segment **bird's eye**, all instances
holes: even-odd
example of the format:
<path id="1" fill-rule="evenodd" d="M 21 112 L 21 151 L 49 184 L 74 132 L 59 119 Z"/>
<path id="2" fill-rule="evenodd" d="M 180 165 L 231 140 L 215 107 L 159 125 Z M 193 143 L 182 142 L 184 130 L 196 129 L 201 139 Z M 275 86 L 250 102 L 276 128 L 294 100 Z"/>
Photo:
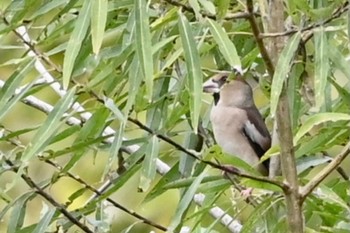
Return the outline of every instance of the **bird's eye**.
<path id="1" fill-rule="evenodd" d="M 221 80 L 223 81 L 221 82 L 227 82 L 228 80 L 227 81 L 228 77 L 229 76 L 223 76 Z"/>

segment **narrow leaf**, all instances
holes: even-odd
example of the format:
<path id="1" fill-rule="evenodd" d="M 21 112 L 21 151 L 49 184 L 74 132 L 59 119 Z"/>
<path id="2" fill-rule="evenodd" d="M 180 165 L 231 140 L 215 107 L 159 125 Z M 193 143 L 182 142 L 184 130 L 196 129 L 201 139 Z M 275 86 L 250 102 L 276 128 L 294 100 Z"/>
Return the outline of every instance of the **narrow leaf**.
<path id="1" fill-rule="evenodd" d="M 10 77 L 5 83 L 1 89 L 0 92 L 0 119 L 10 110 L 9 105 L 8 105 L 11 100 L 15 94 L 16 93 L 16 89 L 20 86 L 21 82 L 29 71 L 31 70 L 33 63 L 34 60 L 30 61 L 32 62 L 27 63 L 24 65 L 19 67 Z"/>
<path id="2" fill-rule="evenodd" d="M 205 10 L 209 12 L 210 14 L 215 15 L 216 15 L 216 10 L 214 5 L 212 1 L 204 0 L 199 0 L 199 1 Z"/>
<path id="3" fill-rule="evenodd" d="M 74 65 L 80 49 L 82 45 L 84 39 L 86 35 L 89 24 L 91 1 L 86 1 L 85 0 L 78 17 L 76 21 L 74 29 L 68 42 L 64 58 L 63 65 L 63 85 L 64 89 L 67 89 L 69 84 Z"/>
<path id="4" fill-rule="evenodd" d="M 180 11 L 178 12 L 179 18 L 178 24 L 182 43 L 184 50 L 184 54 L 186 63 L 187 73 L 188 71 L 187 78 L 187 84 L 189 89 L 190 99 L 189 97 L 190 105 L 190 111 L 191 119 L 193 130 L 197 133 L 200 111 L 201 104 L 202 84 L 203 81 L 201 69 L 200 59 L 196 44 L 194 38 L 192 34 L 192 30 L 189 23 L 184 15 Z"/>
<path id="5" fill-rule="evenodd" d="M 82 142 L 84 142 L 91 138 L 98 138 L 101 134 L 103 130 L 105 127 L 106 121 L 109 115 L 109 111 L 106 107 L 102 107 L 95 111 L 95 112 L 84 125 L 82 129 L 80 131 L 77 137 L 73 143 L 73 145 L 78 144 Z M 89 148 L 87 145 L 86 147 L 84 147 L 80 150 L 76 151 L 64 168 L 63 171 L 67 171 L 75 165 Z"/>
<path id="6" fill-rule="evenodd" d="M 337 69 L 338 68 L 350 81 L 350 67 L 347 60 L 346 59 L 343 54 L 339 51 L 337 47 L 333 46 L 331 45 L 333 44 L 328 43 L 327 48 L 328 48 L 327 53 L 329 57 Z"/>
<path id="7" fill-rule="evenodd" d="M 140 61 L 141 69 L 145 79 L 146 88 L 146 92 L 149 100 L 151 100 L 152 96 L 153 88 L 153 62 L 152 51 L 151 36 L 150 32 L 148 15 L 147 13 L 148 11 L 145 0 L 135 0 L 135 16 L 136 28 L 135 32 L 136 42 L 136 50 L 139 61 Z"/>
<path id="8" fill-rule="evenodd" d="M 156 161 L 158 157 L 159 151 L 159 140 L 155 134 L 152 138 L 151 142 L 150 142 L 146 151 L 145 158 L 143 162 L 142 167 L 140 179 L 139 189 L 143 191 L 144 192 L 148 190 L 156 174 Z"/>
<path id="9" fill-rule="evenodd" d="M 328 72 L 329 72 L 328 51 L 328 45 L 326 36 L 323 27 L 320 27 L 320 30 L 319 30 L 314 33 L 315 43 L 315 76 L 314 80 L 315 92 L 315 96 L 316 108 L 319 108 L 323 106 L 325 102 L 325 94 Z"/>
<path id="10" fill-rule="evenodd" d="M 35 229 L 31 232 L 34 233 L 38 233 L 45 232 L 47 229 L 53 216 L 56 211 L 56 209 L 55 208 L 51 208 L 44 204 L 44 207 L 41 214 L 42 218 L 41 218 L 39 223 L 37 224 Z"/>
<path id="11" fill-rule="evenodd" d="M 98 54 L 102 44 L 102 39 L 103 41 L 105 27 L 107 18 L 108 6 L 108 0 L 92 0 L 91 7 L 91 31 L 92 45 L 94 54 Z"/>
<path id="12" fill-rule="evenodd" d="M 329 112 L 327 113 L 322 113 L 316 114 L 308 118 L 300 128 L 296 134 L 294 138 L 294 145 L 297 145 L 299 139 L 312 129 L 313 127 L 317 125 L 328 121 L 332 121 L 334 122 L 343 120 L 348 121 L 350 121 L 350 116 L 349 114 L 341 113 L 335 113 Z"/>
<path id="13" fill-rule="evenodd" d="M 171 232 L 180 224 L 183 217 L 183 215 L 188 208 L 198 188 L 206 174 L 206 170 L 205 170 L 194 180 L 192 184 L 186 191 L 181 199 L 174 216 L 168 228 L 169 232 Z"/>
<path id="14" fill-rule="evenodd" d="M 46 146 L 62 124 L 62 119 L 61 121 L 63 115 L 72 104 L 73 102 L 75 92 L 75 88 L 72 88 L 63 98 L 58 101 L 54 108 L 49 114 L 46 120 L 38 130 L 29 144 L 25 150 L 23 154 L 22 161 L 29 161 L 32 157 L 40 152 Z"/>
<path id="15" fill-rule="evenodd" d="M 14 233 L 21 229 L 24 219 L 26 208 L 26 203 L 35 196 L 33 192 L 27 192 L 22 195 L 16 199 L 13 203 L 12 203 L 7 206 L 12 206 L 12 209 L 10 219 L 8 223 L 7 230 L 8 233 Z M 6 209 L 5 207 L 4 210 Z"/>
<path id="16" fill-rule="evenodd" d="M 271 116 L 274 117 L 279 99 L 283 86 L 285 80 L 290 70 L 290 68 L 291 62 L 298 47 L 301 38 L 301 34 L 298 32 L 290 38 L 286 46 L 281 53 L 278 61 L 276 67 L 272 83 L 271 92 Z"/>
<path id="17" fill-rule="evenodd" d="M 211 33 L 213 36 L 216 42 L 219 47 L 219 49 L 225 59 L 231 67 L 236 67 L 241 69 L 241 62 L 239 57 L 235 46 L 230 39 L 227 34 L 224 30 L 219 24 L 214 21 L 210 19 L 208 19 L 209 26 Z"/>

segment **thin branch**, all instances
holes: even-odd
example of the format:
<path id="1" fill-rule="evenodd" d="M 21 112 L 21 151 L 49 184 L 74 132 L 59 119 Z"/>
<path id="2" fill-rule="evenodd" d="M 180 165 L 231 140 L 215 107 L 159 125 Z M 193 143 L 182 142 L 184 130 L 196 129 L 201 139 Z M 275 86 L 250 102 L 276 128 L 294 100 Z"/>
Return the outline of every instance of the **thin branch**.
<path id="1" fill-rule="evenodd" d="M 128 121 L 129 121 L 136 125 L 141 129 L 148 132 L 149 133 L 156 136 L 160 139 L 168 143 L 173 146 L 178 150 L 183 152 L 199 161 L 212 167 L 223 171 L 229 174 L 237 175 L 238 176 L 267 183 L 272 184 L 283 189 L 288 189 L 288 187 L 284 183 L 277 180 L 261 176 L 255 176 L 244 173 L 236 169 L 232 169 L 222 165 L 200 158 L 198 153 L 194 151 L 186 149 L 186 148 L 174 141 L 168 137 L 153 130 L 142 123 L 139 120 L 128 117 Z"/>
<path id="2" fill-rule="evenodd" d="M 317 173 L 317 175 L 310 180 L 306 185 L 300 188 L 300 195 L 303 201 L 327 176 L 339 167 L 339 166 L 345 158 L 349 155 L 350 151 L 350 141 L 343 149 L 324 169 Z"/>
<path id="3" fill-rule="evenodd" d="M 187 5 L 175 0 L 164 0 L 169 4 L 178 7 L 182 8 L 184 10 L 193 14 L 195 14 L 195 12 L 193 8 Z M 235 13 L 232 13 L 227 15 L 222 19 L 229 20 L 237 19 L 248 18 L 250 15 L 250 13 L 246 12 L 239 12 Z M 201 11 L 200 14 L 204 17 L 210 18 L 213 19 L 217 19 L 217 16 L 215 15 L 209 14 L 205 12 Z M 253 14 L 259 15 L 257 13 L 253 12 Z"/>
<path id="4" fill-rule="evenodd" d="M 146 224 L 154 227 L 158 229 L 163 231 L 167 231 L 167 228 L 150 220 L 146 218 L 134 211 L 132 211 L 120 204 L 116 202 L 112 199 L 108 197 L 107 196 L 106 201 L 110 203 L 117 208 L 132 216 L 133 216 L 138 219 L 142 222 Z M 96 194 L 98 196 L 104 195 L 103 194 L 103 192 L 101 192 L 93 187 L 87 183 L 82 179 L 80 177 L 76 176 L 69 172 L 64 172 L 64 174 L 71 178 L 80 183 L 85 187 Z M 44 160 L 44 161 L 54 167 L 61 172 L 63 172 L 63 168 L 58 164 L 51 160 L 47 159 Z"/>
<path id="5" fill-rule="evenodd" d="M 87 226 L 82 223 L 77 219 L 61 204 L 55 201 L 52 196 L 51 196 L 47 193 L 39 186 L 28 176 L 24 174 L 21 174 L 22 179 L 33 189 L 41 196 L 50 203 L 60 212 L 68 219 L 82 230 L 85 232 L 90 233 L 94 233 Z M 5 162 L 13 168 L 12 170 L 17 173 L 18 171 L 18 167 L 14 166 L 14 165 L 10 160 L 6 159 L 5 158 Z"/>
<path id="6" fill-rule="evenodd" d="M 294 29 L 286 31 L 281 32 L 269 33 L 261 33 L 260 36 L 261 38 L 278 37 L 284 36 L 288 36 L 297 32 L 305 32 L 310 31 L 329 23 L 335 19 L 339 18 L 341 15 L 349 10 L 349 3 L 347 0 L 341 7 L 337 8 L 329 18 L 323 21 L 311 24 L 305 27 L 298 29 Z M 305 36 L 306 34 L 306 38 L 304 37 L 303 37 L 306 42 L 313 33 L 309 34 L 304 33 Z"/>
<path id="7" fill-rule="evenodd" d="M 253 1 L 251 0 L 247 0 L 247 9 L 249 13 L 249 15 L 248 19 L 252 29 L 253 34 L 255 38 L 256 42 L 258 46 L 262 57 L 266 66 L 266 68 L 271 78 L 274 74 L 274 67 L 273 63 L 265 46 L 263 40 L 260 36 L 260 30 L 256 21 L 255 17 L 253 13 L 254 10 L 253 5 Z"/>

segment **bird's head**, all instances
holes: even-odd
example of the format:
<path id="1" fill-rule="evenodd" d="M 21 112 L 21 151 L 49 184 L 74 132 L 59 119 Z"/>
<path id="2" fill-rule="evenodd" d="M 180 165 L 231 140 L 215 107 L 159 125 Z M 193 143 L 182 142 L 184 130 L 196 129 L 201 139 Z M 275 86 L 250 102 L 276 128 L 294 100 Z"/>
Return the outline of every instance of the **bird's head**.
<path id="1" fill-rule="evenodd" d="M 203 91 L 207 93 L 212 93 L 214 96 L 215 104 L 222 104 L 227 106 L 244 107 L 250 107 L 254 104 L 253 97 L 253 93 L 251 88 L 247 82 L 243 79 L 241 75 L 236 74 L 234 79 L 232 78 L 230 73 L 226 72 L 224 73 L 220 73 L 213 76 L 208 79 L 203 85 Z"/>

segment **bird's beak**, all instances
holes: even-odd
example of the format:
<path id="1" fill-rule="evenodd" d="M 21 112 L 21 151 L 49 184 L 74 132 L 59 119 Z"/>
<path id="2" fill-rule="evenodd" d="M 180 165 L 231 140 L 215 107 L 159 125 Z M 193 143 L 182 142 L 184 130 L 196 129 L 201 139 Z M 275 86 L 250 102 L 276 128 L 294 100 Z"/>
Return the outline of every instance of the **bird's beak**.
<path id="1" fill-rule="evenodd" d="M 218 82 L 214 82 L 211 77 L 210 79 L 205 82 L 204 81 L 203 87 L 203 91 L 207 93 L 218 93 L 220 92 L 220 88 Z"/>

